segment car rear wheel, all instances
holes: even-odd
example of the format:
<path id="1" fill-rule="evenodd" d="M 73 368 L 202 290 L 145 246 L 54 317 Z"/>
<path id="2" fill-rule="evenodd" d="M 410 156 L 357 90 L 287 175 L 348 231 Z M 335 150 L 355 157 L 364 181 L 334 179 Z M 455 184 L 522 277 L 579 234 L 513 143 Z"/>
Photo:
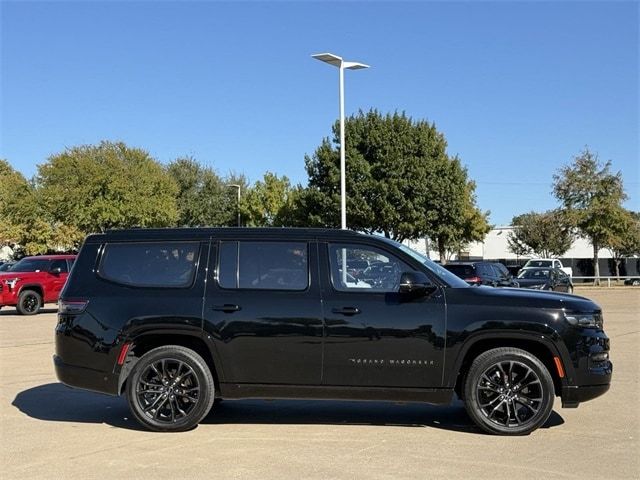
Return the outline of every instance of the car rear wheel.
<path id="1" fill-rule="evenodd" d="M 42 306 L 42 299 L 41 295 L 37 292 L 32 290 L 26 290 L 21 292 L 18 299 L 18 303 L 16 306 L 18 312 L 22 315 L 32 315 L 37 314 L 40 310 Z"/>
<path id="2" fill-rule="evenodd" d="M 132 413 L 141 424 L 151 430 L 158 431 L 184 431 L 194 428 L 207 414 L 213 405 L 215 390 L 213 376 L 204 359 L 194 351 L 180 346 L 170 345 L 154 349 L 145 354 L 136 364 L 127 382 L 126 396 Z"/>
<path id="3" fill-rule="evenodd" d="M 545 366 L 538 358 L 526 351 L 515 348 L 496 348 L 483 353 L 474 360 L 467 375 L 464 387 L 465 406 L 472 420 L 485 432 L 504 435 L 525 435 L 531 433 L 546 422 L 552 411 L 554 396 L 554 386 L 552 378 Z"/>

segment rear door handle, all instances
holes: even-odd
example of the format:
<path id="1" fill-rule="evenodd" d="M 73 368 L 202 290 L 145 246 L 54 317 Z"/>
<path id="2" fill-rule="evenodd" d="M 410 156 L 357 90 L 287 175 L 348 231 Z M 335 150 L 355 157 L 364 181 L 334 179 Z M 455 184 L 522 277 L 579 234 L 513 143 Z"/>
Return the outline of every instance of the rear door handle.
<path id="1" fill-rule="evenodd" d="M 361 313 L 360 309 L 356 307 L 343 307 L 341 308 L 334 308 L 333 307 L 332 312 L 336 314 L 340 314 L 349 316 L 354 315 Z"/>
<path id="2" fill-rule="evenodd" d="M 239 305 L 231 304 L 225 304 L 223 305 L 214 305 L 210 308 L 215 311 L 221 311 L 227 313 L 232 313 L 241 310 L 241 308 Z"/>

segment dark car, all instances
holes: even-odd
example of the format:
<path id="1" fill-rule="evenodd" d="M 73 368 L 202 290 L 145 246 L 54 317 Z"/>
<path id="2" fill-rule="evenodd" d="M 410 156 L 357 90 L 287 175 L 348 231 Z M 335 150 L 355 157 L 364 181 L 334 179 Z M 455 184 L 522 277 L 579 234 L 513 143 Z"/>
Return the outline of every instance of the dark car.
<path id="1" fill-rule="evenodd" d="M 629 278 L 624 281 L 625 286 L 626 285 L 639 286 L 640 284 L 640 278 Z"/>
<path id="2" fill-rule="evenodd" d="M 525 268 L 518 275 L 517 280 L 521 288 L 525 288 L 541 290 L 547 290 L 570 293 L 574 292 L 571 277 L 561 270 L 556 268 Z"/>
<path id="3" fill-rule="evenodd" d="M 448 263 L 443 267 L 471 285 L 487 285 L 497 287 L 517 287 L 518 283 L 514 280 L 512 275 L 503 264 L 495 262 L 457 262 L 453 263 Z"/>
<path id="4" fill-rule="evenodd" d="M 424 256 L 395 241 L 343 230 L 307 229 L 224 229 L 118 230 L 87 237 L 60 298 L 54 364 L 58 378 L 66 385 L 126 397 L 134 417 L 147 428 L 159 431 L 183 431 L 194 427 L 206 416 L 217 399 L 277 398 L 400 401 L 449 405 L 456 393 L 465 403 L 469 415 L 480 428 L 491 433 L 521 436 L 544 424 L 551 413 L 555 396 L 561 397 L 563 407 L 575 407 L 608 391 L 612 370 L 601 308 L 585 297 L 518 289 L 474 288 Z M 370 266 L 364 269 L 349 269 L 349 259 L 367 259 Z"/>

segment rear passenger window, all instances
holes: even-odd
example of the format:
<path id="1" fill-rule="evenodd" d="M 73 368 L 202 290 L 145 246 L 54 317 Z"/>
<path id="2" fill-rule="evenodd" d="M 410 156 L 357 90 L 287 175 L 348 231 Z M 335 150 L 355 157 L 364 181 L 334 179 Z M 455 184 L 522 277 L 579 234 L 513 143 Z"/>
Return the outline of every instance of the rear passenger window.
<path id="1" fill-rule="evenodd" d="M 171 242 L 167 243 L 106 243 L 99 271 L 100 275 L 107 280 L 126 285 L 144 287 L 185 287 L 191 285 L 194 277 L 196 261 L 199 246 L 198 242 Z"/>
<path id="2" fill-rule="evenodd" d="M 223 288 L 258 289 L 275 290 L 305 290 L 309 284 L 307 243 L 301 242 L 221 242 L 218 273 L 218 283 Z"/>

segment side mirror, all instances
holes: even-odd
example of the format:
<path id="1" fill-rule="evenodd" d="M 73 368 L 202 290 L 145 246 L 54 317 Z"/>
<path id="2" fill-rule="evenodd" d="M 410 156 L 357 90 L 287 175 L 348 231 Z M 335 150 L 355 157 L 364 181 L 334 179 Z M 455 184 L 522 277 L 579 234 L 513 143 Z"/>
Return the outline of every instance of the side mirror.
<path id="1" fill-rule="evenodd" d="M 62 273 L 62 269 L 59 267 L 57 267 L 50 270 L 50 272 L 51 274 L 58 275 Z"/>
<path id="2" fill-rule="evenodd" d="M 432 292 L 437 288 L 424 273 L 416 271 L 402 273 L 400 278 L 399 293 L 418 295 L 425 295 Z"/>

